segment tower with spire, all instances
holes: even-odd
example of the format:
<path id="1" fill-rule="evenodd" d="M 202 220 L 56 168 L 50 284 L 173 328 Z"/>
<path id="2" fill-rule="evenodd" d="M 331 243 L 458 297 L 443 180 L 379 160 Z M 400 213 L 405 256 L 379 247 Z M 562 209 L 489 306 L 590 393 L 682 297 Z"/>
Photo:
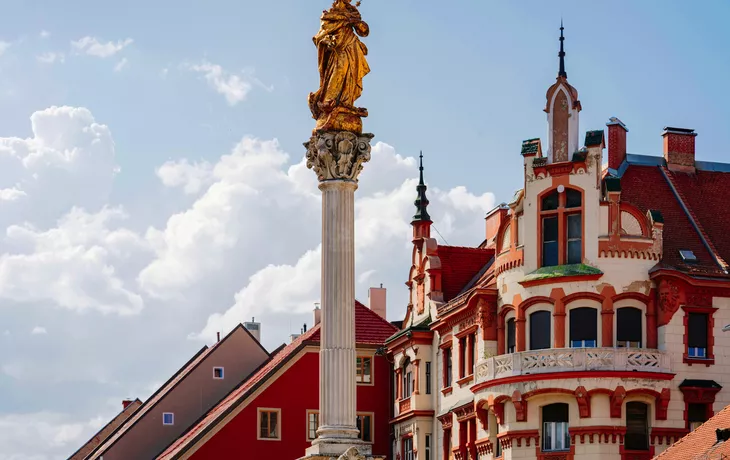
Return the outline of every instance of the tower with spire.
<path id="1" fill-rule="evenodd" d="M 413 227 L 413 239 L 430 238 L 430 229 L 432 222 L 427 209 L 429 202 L 426 195 L 427 187 L 424 182 L 423 154 L 421 150 L 419 157 L 419 172 L 420 174 L 419 183 L 417 187 L 417 197 L 414 203 L 416 208 L 416 212 L 411 223 Z"/>
<path id="2" fill-rule="evenodd" d="M 548 90 L 546 96 L 546 106 L 544 110 L 547 114 L 548 129 L 547 157 L 549 163 L 558 163 L 570 160 L 574 152 L 578 150 L 579 116 L 581 105 L 578 99 L 578 91 L 568 83 L 567 74 L 565 66 L 564 29 L 562 19 L 561 21 L 559 42 L 560 46 L 558 55 L 559 59 L 559 68 L 556 81 Z"/>

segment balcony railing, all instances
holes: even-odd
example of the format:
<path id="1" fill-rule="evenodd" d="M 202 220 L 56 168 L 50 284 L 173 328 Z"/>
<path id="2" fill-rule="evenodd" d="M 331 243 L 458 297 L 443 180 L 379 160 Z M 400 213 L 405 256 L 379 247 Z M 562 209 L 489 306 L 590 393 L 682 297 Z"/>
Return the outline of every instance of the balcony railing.
<path id="1" fill-rule="evenodd" d="M 635 371 L 664 373 L 671 372 L 671 357 L 666 352 L 650 349 L 612 348 L 561 348 L 530 351 L 501 355 L 481 360 L 476 367 L 477 383 L 513 376 L 546 373 L 578 371 Z"/>
<path id="2" fill-rule="evenodd" d="M 409 397 L 410 398 L 402 399 L 399 402 L 399 414 L 403 414 L 405 412 L 409 411 L 411 408 L 411 398 Z"/>

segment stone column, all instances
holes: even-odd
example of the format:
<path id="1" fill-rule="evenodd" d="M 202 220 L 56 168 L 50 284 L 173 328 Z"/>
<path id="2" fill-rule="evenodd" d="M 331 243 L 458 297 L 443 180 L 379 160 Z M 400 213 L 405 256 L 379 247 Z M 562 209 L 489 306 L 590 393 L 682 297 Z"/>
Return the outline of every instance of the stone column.
<path id="1" fill-rule="evenodd" d="M 307 149 L 307 166 L 317 173 L 322 194 L 322 264 L 321 297 L 322 309 L 320 363 L 320 426 L 317 432 L 318 437 L 307 451 L 307 455 L 314 457 L 343 455 L 350 448 L 354 446 L 360 455 L 369 455 L 372 447 L 359 441 L 356 417 L 355 281 L 354 272 L 354 193 L 357 188 L 357 179 L 363 164 L 370 160 L 370 134 L 357 134 L 345 131 L 318 131 L 305 145 Z"/>

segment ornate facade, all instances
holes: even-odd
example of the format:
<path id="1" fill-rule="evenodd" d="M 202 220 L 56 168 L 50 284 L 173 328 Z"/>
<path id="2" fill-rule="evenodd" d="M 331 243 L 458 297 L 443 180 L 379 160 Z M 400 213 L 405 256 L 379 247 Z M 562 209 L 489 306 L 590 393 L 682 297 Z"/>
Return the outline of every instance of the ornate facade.
<path id="1" fill-rule="evenodd" d="M 606 130 L 588 131 L 579 147 L 578 91 L 567 82 L 561 30 L 560 72 L 547 94 L 548 147 L 544 153 L 540 139 L 523 141 L 524 182 L 511 201 L 487 213 L 484 243 L 472 248 L 445 246 L 433 239 L 422 174 L 413 222 L 413 251 L 408 283 L 410 299 L 402 329 L 386 342 L 395 369 L 393 458 L 404 460 L 537 458 L 543 460 L 596 459 L 650 459 L 730 403 L 728 360 L 730 342 L 721 331 L 730 321 L 730 244 L 724 234 L 730 215 L 730 207 L 722 192 L 730 187 L 730 165 L 695 161 L 695 131 L 668 127 L 663 134 L 663 156 L 631 155 L 626 150 L 628 128 L 617 118 L 610 118 Z"/>

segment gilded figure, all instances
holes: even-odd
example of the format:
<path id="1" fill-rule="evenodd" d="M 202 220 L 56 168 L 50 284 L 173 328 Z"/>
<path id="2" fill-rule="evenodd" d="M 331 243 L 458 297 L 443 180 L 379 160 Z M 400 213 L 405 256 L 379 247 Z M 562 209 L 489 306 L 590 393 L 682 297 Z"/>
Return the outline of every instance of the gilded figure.
<path id="1" fill-rule="evenodd" d="M 317 91 L 309 95 L 309 106 L 316 123 L 315 132 L 323 130 L 336 130 L 349 131 L 358 134 L 362 132 L 362 117 L 367 117 L 367 109 L 355 107 L 355 102 L 362 94 L 362 80 L 370 71 L 366 58 L 368 50 L 358 37 L 368 37 L 370 28 L 363 20 L 357 7 L 351 4 L 351 0 L 335 0 L 331 8 L 322 12 L 320 29 L 313 39 L 318 51 L 318 63 L 320 78 L 320 85 Z"/>

